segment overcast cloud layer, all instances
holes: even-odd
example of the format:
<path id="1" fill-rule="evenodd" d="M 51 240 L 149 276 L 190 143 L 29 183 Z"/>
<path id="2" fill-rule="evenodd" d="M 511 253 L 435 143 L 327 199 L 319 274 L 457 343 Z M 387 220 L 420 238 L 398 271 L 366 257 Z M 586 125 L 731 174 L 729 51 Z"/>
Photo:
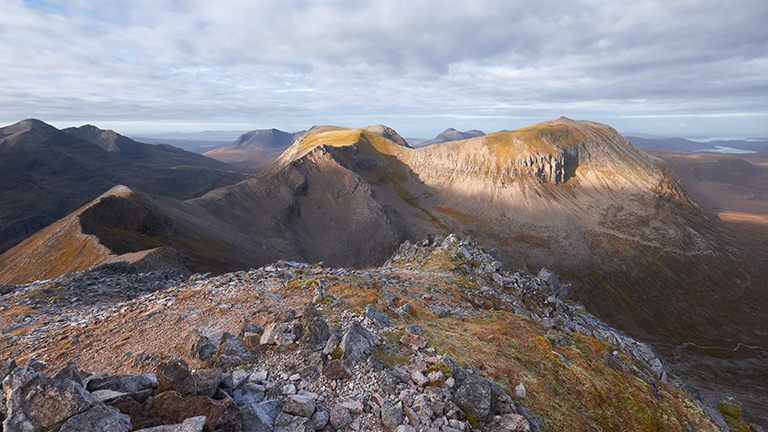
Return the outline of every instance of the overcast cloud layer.
<path id="1" fill-rule="evenodd" d="M 128 133 L 276 127 L 293 132 L 320 123 L 356 127 L 383 122 L 409 137 L 432 136 L 449 126 L 490 131 L 515 128 L 561 116 L 605 122 L 625 132 L 768 136 L 768 2 L 764 0 L 536 0 L 478 0 L 450 2 L 427 0 L 49 0 L 0 0 L 0 122 L 6 125 L 31 116 L 61 126 L 90 123 Z"/>

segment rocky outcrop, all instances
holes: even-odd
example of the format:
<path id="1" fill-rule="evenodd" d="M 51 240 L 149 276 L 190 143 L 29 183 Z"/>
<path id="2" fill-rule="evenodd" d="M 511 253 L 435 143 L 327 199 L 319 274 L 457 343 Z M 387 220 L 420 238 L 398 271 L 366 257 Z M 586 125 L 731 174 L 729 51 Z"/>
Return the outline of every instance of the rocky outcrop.
<path id="1" fill-rule="evenodd" d="M 1 300 L 9 307 L 24 305 L 43 288 L 68 294 L 72 284 L 87 303 L 84 313 L 77 308 L 63 317 L 54 300 L 35 303 L 39 313 L 18 320 L 36 328 L 0 339 L 0 346 L 13 339 L 13 347 L 32 352 L 28 344 L 48 340 L 51 333 L 79 340 L 73 348 L 27 363 L 50 372 L 49 387 L 71 389 L 59 393 L 81 395 L 86 404 L 72 403 L 63 418 L 45 419 L 46 423 L 81 425 L 85 422 L 119 428 L 129 419 L 132 430 L 259 431 L 417 431 L 424 432 L 541 430 L 562 418 L 546 407 L 561 404 L 574 424 L 613 428 L 612 418 L 624 412 L 612 408 L 615 400 L 642 404 L 638 409 L 654 417 L 658 409 L 670 425 L 690 424 L 697 430 L 712 430 L 692 399 L 672 389 L 667 367 L 648 347 L 607 326 L 567 299 L 570 289 L 552 271 L 541 271 L 541 278 L 507 270 L 475 241 L 451 235 L 403 245 L 384 268 L 355 270 L 285 262 L 223 276 L 154 274 L 141 276 L 96 272 L 12 288 Z M 601 421 L 580 401 L 556 396 L 560 391 L 577 392 L 607 392 L 603 380 L 625 387 L 602 404 L 613 416 Z M 31 404 L 5 403 L 8 421 L 35 428 L 50 401 L 40 399 Z M 138 368 L 142 373 L 88 373 L 69 360 L 76 357 L 95 365 L 98 354 L 91 347 L 112 346 L 107 356 L 113 369 Z M 28 380 L 46 373 L 1 362 L 0 372 L 8 373 L 6 396 Z M 139 292 L 121 303 L 97 303 L 100 286 L 115 286 L 114 292 Z M 545 387 L 548 371 L 563 379 Z M 129 282 L 158 283 L 141 290 Z M 114 335 L 119 339 L 102 342 L 90 338 Z M 133 341 L 123 340 L 128 322 Z M 507 322 L 514 323 L 515 332 L 505 334 Z M 668 409 L 670 405 L 686 407 L 683 413 Z M 56 400 L 75 400 L 73 396 L 56 395 Z M 464 333 L 474 333 L 476 340 L 462 339 Z M 124 342 L 130 346 L 130 355 L 120 349 Z M 498 318 L 498 327 L 482 327 Z M 481 345 L 499 338 L 497 345 Z M 95 331 L 72 333 L 90 327 Z M 475 348 L 487 355 L 476 357 Z M 433 310 L 447 311 L 443 317 Z"/>

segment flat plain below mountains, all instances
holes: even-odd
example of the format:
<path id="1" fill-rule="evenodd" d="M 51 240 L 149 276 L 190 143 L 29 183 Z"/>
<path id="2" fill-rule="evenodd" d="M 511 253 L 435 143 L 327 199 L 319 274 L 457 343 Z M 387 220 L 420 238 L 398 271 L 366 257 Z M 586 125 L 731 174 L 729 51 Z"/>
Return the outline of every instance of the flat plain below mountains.
<path id="1" fill-rule="evenodd" d="M 563 118 L 513 131 L 506 131 L 414 149 L 387 127 L 373 127 L 355 130 L 329 126 L 316 127 L 303 134 L 262 174 L 186 201 L 146 193 L 139 188 L 118 187 L 29 238 L 0 257 L 0 283 L 13 284 L 49 278 L 115 261 L 127 261 L 144 271 L 172 268 L 185 271 L 220 273 L 258 267 L 279 259 L 356 268 L 380 265 L 405 241 L 417 242 L 427 236 L 452 232 L 472 236 L 495 251 L 501 263 L 536 274 L 545 265 L 573 284 L 569 296 L 612 325 L 658 345 L 665 356 L 695 366 L 690 373 L 698 387 L 710 397 L 732 396 L 745 405 L 745 416 L 767 412 L 765 369 L 766 321 L 765 270 L 735 238 L 729 228 L 707 214 L 689 198 L 683 183 L 667 164 L 631 145 L 609 126 Z M 713 357 L 698 351 L 695 359 L 684 352 L 690 347 L 716 347 L 723 350 L 745 346 L 758 348 Z"/>

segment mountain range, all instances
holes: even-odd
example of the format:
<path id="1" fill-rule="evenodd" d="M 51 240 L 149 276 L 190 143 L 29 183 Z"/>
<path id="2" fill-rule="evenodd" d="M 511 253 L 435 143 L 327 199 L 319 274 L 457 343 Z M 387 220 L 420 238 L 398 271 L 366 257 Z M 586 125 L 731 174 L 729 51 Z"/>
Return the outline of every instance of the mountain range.
<path id="1" fill-rule="evenodd" d="M 60 130 L 38 120 L 30 119 L 0 129 L 0 235 L 0 251 L 4 251 L 48 225 L 63 217 L 97 197 L 115 185 L 122 184 L 148 191 L 181 199 L 187 199 L 199 196 L 213 188 L 233 184 L 247 177 L 234 167 L 209 158 L 166 145 L 150 145 L 136 142 L 112 131 L 104 131 L 92 126 Z"/>
<path id="2" fill-rule="evenodd" d="M 760 349 L 741 353 L 738 346 L 767 347 L 764 284 L 768 279 L 756 260 L 734 240 L 728 227 L 706 213 L 689 198 L 684 183 L 665 162 L 638 149 L 607 125 L 562 118 L 524 128 L 412 148 L 394 130 L 380 125 L 357 129 L 319 125 L 299 135 L 262 174 L 185 201 L 134 185 L 118 186 L 0 256 L 0 283 L 13 284 L 54 277 L 116 261 L 129 261 L 143 271 L 172 268 L 203 273 L 242 270 L 282 260 L 361 268 L 383 264 L 402 243 L 451 232 L 472 236 L 490 247 L 503 265 L 536 273 L 546 267 L 572 283 L 569 296 L 620 329 L 653 341 L 664 355 L 686 367 L 685 371 L 705 394 L 714 398 L 725 391 L 747 402 L 745 412 L 753 415 L 768 406 L 765 370 L 758 367 L 766 352 Z M 272 131 L 237 140 L 241 149 L 258 143 L 262 150 L 281 147 L 293 136 Z M 96 142 L 104 154 L 131 152 L 133 147 L 86 128 L 78 133 Z M 706 347 L 722 349 L 737 346 L 737 353 L 706 356 Z M 71 136 L 81 146 L 91 142 Z M 691 353 L 690 347 L 705 347 Z"/>

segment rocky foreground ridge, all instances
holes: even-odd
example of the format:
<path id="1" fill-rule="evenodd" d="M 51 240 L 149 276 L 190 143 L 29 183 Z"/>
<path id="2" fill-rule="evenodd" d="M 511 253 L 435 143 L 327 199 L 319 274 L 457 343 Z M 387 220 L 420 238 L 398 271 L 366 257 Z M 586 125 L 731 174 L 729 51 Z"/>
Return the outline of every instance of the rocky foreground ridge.
<path id="1" fill-rule="evenodd" d="M 3 381 L 3 431 L 398 431 L 681 430 L 729 430 L 721 414 L 694 398 L 649 346 L 611 328 L 568 299 L 569 287 L 545 268 L 537 277 L 508 270 L 474 241 L 451 235 L 414 244 L 406 242 L 382 268 L 355 271 L 289 262 L 214 277 L 169 271 L 141 274 L 127 263 L 113 263 L 88 271 L 24 285 L 2 287 L 0 356 Z"/>

